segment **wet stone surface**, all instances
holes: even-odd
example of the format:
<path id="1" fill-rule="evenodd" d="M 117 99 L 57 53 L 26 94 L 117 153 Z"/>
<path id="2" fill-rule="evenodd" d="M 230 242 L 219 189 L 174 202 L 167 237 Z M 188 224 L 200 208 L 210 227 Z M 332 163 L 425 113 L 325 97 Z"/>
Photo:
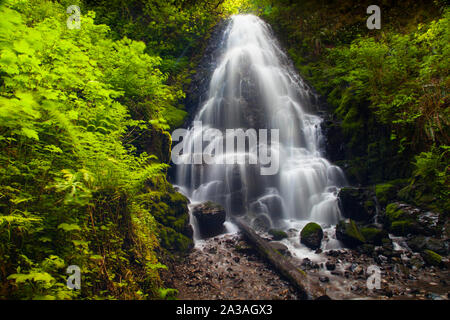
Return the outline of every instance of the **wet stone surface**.
<path id="1" fill-rule="evenodd" d="M 327 250 L 316 255 L 318 259 L 296 258 L 287 253 L 286 257 L 295 265 L 306 272 L 312 281 L 316 282 L 326 290 L 327 295 L 333 299 L 397 299 L 444 300 L 449 299 L 450 285 L 449 270 L 441 268 L 424 265 L 419 257 L 411 251 L 397 251 L 391 256 L 387 257 L 380 254 L 374 257 L 351 249 L 340 249 L 338 250 Z M 222 299 L 226 300 L 241 299 L 255 300 L 266 299 L 298 299 L 297 291 L 274 270 L 242 239 L 240 234 L 228 234 L 206 240 L 189 254 L 171 265 L 171 271 L 162 275 L 166 286 L 179 289 L 178 299 Z M 380 272 L 380 287 L 370 290 L 367 285 L 367 279 L 371 276 L 369 272 L 371 267 L 376 266 Z"/>
<path id="2" fill-rule="evenodd" d="M 178 299 L 204 299 L 239 300 L 243 299 L 254 300 L 290 300 L 298 298 L 296 290 L 265 263 L 251 247 L 237 235 L 224 235 L 206 240 L 200 248 L 196 248 L 187 256 L 174 264 L 170 279 L 166 279 L 166 286 L 179 290 Z"/>

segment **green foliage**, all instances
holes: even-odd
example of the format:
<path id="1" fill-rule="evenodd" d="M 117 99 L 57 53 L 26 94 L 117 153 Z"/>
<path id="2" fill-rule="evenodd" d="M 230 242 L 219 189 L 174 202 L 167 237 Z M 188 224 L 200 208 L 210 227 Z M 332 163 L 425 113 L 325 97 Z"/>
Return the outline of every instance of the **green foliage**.
<path id="1" fill-rule="evenodd" d="M 428 208 L 432 210 L 441 210 L 447 214 L 450 212 L 450 193 L 449 154 L 450 148 L 447 146 L 442 146 L 439 148 L 434 147 L 428 152 L 423 152 L 415 157 L 413 176 L 410 181 L 409 185 L 404 188 L 400 191 L 400 195 L 406 200 L 415 203 L 416 205 Z"/>
<path id="2" fill-rule="evenodd" d="M 157 158 L 132 144 L 132 133 L 149 127 L 164 132 L 161 127 L 150 122 L 162 117 L 167 109 L 179 123 L 181 117 L 172 105 L 183 95 L 180 91 L 166 84 L 168 76 L 158 69 L 163 61 L 158 56 L 146 54 L 146 44 L 125 38 L 116 41 L 111 38 L 109 26 L 93 24 L 94 13 L 83 13 L 82 28 L 70 30 L 66 27 L 65 7 L 51 1 L 34 0 L 30 1 L 8 1 L 0 9 L 0 151 L 0 297 L 28 299 L 112 298 L 135 299 L 159 297 L 160 280 L 158 270 L 164 267 L 157 259 L 156 250 L 159 245 L 157 234 L 158 222 L 152 217 L 153 213 L 140 204 L 138 196 L 150 192 L 146 187 L 149 180 L 165 175 L 167 164 L 161 164 Z M 66 286 L 66 267 L 72 264 L 80 266 L 82 277 L 82 291 L 71 291 Z M 175 225 L 180 228 L 183 221 Z"/>
<path id="3" fill-rule="evenodd" d="M 345 166 L 347 175 L 352 183 L 373 184 L 400 178 L 409 178 L 410 188 L 403 191 L 404 197 L 438 211 L 448 211 L 448 188 L 441 183 L 448 180 L 448 155 L 440 160 L 439 175 L 432 170 L 427 170 L 418 178 L 417 165 L 422 166 L 432 156 L 435 160 L 449 145 L 449 79 L 450 10 L 446 1 L 421 1 L 383 2 L 382 30 L 367 30 L 365 12 L 370 2 L 339 1 L 321 2 L 310 0 L 298 2 L 277 0 L 270 3 L 271 8 L 260 13 L 262 17 L 269 21 L 282 40 L 299 71 L 322 95 L 326 96 L 331 110 L 340 122 L 345 146 L 340 159 Z M 382 205 L 389 201 L 382 196 Z M 265 7 L 266 1 L 262 0 L 260 4 Z M 417 188 L 419 194 L 414 194 Z"/>

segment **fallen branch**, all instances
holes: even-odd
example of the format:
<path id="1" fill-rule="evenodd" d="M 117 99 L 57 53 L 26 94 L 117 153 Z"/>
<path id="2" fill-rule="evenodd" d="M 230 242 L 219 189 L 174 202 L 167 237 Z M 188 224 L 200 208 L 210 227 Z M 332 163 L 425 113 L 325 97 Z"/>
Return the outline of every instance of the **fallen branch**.
<path id="1" fill-rule="evenodd" d="M 282 275 L 293 285 L 298 289 L 302 296 L 301 298 L 310 300 L 312 299 L 325 298 L 329 298 L 325 293 L 324 289 L 317 284 L 315 284 L 307 277 L 306 273 L 295 266 L 276 250 L 271 247 L 267 241 L 262 238 L 241 219 L 234 219 L 234 221 L 238 226 L 248 241 L 255 246 L 258 252 Z"/>

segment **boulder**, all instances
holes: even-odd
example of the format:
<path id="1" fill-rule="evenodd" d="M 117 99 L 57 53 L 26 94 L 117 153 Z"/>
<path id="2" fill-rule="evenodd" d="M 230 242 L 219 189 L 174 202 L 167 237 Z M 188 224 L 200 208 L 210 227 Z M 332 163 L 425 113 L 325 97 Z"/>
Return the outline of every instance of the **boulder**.
<path id="1" fill-rule="evenodd" d="M 288 247 L 282 243 L 278 242 L 269 242 L 269 244 L 271 247 L 273 249 L 277 251 L 283 255 L 290 255 L 290 253 Z"/>
<path id="2" fill-rule="evenodd" d="M 267 215 L 263 214 L 260 214 L 260 215 L 253 219 L 251 223 L 252 228 L 258 231 L 266 232 L 271 229 L 272 223 L 270 219 Z"/>
<path id="3" fill-rule="evenodd" d="M 226 213 L 224 208 L 220 205 L 210 201 L 208 201 L 197 205 L 192 208 L 193 215 L 197 220 L 200 231 L 201 237 L 212 237 L 217 235 L 223 233 L 224 229 L 223 225 L 225 221 L 226 217 Z"/>
<path id="4" fill-rule="evenodd" d="M 442 233 L 442 224 L 438 213 L 427 211 L 423 211 L 420 209 L 404 203 L 398 202 L 387 204 L 384 216 L 383 217 L 384 223 L 388 230 L 396 235 L 404 236 L 410 234 L 415 235 L 415 234 L 427 236 L 440 236 Z"/>
<path id="5" fill-rule="evenodd" d="M 347 246 L 352 248 L 356 247 L 365 243 L 365 240 L 354 220 L 348 219 L 350 220 L 343 220 L 339 222 L 336 226 L 336 238 L 341 241 Z"/>
<path id="6" fill-rule="evenodd" d="M 441 255 L 449 255 L 449 241 L 447 240 L 438 239 L 430 237 L 420 236 L 413 236 L 406 240 L 408 247 L 412 250 L 416 252 L 421 252 L 425 250 L 430 250 L 435 252 Z"/>
<path id="7" fill-rule="evenodd" d="M 375 245 L 382 245 L 382 241 L 384 238 L 388 238 L 388 234 L 386 231 L 378 229 L 379 228 L 369 227 L 365 227 L 360 229 L 360 231 L 367 243 Z"/>
<path id="8" fill-rule="evenodd" d="M 267 232 L 272 236 L 273 240 L 274 240 L 278 241 L 283 239 L 288 238 L 288 237 L 287 233 L 281 230 L 273 229 L 271 229 Z"/>
<path id="9" fill-rule="evenodd" d="M 368 221 L 372 219 L 376 214 L 376 206 L 374 200 L 374 195 L 373 191 L 367 188 L 363 188 L 345 187 L 340 190 L 338 194 L 338 201 L 340 209 L 344 217 L 349 218 L 356 221 Z"/>
<path id="10" fill-rule="evenodd" d="M 300 242 L 304 244 L 308 247 L 314 250 L 320 248 L 322 239 L 323 237 L 323 232 L 321 226 L 316 223 L 311 222 L 306 225 L 302 230 L 300 234 Z"/>
<path id="11" fill-rule="evenodd" d="M 429 250 L 424 250 L 422 254 L 422 256 L 425 262 L 430 265 L 434 266 L 438 266 L 440 265 L 442 261 L 442 257 L 438 254 L 433 251 Z"/>

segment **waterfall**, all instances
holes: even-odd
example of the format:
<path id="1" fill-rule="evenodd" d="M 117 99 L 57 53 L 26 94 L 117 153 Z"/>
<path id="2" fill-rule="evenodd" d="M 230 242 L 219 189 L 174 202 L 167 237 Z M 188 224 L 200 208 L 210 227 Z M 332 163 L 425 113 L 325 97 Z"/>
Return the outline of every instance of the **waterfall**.
<path id="1" fill-rule="evenodd" d="M 176 169 L 176 183 L 194 203 L 209 200 L 219 203 L 225 207 L 228 216 L 246 216 L 251 222 L 263 218 L 273 227 L 287 226 L 282 222 L 306 220 L 327 224 L 336 224 L 340 217 L 336 195 L 339 187 L 346 183 L 342 170 L 325 159 L 322 153 L 323 138 L 321 130 L 322 118 L 314 114 L 316 98 L 309 88 L 296 73 L 285 53 L 281 50 L 268 25 L 258 17 L 251 15 L 237 15 L 232 17 L 224 33 L 222 44 L 224 50 L 212 75 L 207 98 L 199 107 L 192 124 L 182 142 L 183 148 Z M 229 129 L 240 129 L 246 133 L 245 150 L 228 149 L 226 143 L 235 139 Z M 202 162 L 202 152 L 208 144 L 217 162 L 208 163 Z M 260 155 L 257 150 L 271 159 L 272 164 L 252 161 Z M 269 174 L 262 174 L 262 169 L 271 166 L 277 170 Z M 260 129 L 267 129 L 265 137 Z M 229 162 L 237 159 L 242 161 Z"/>

